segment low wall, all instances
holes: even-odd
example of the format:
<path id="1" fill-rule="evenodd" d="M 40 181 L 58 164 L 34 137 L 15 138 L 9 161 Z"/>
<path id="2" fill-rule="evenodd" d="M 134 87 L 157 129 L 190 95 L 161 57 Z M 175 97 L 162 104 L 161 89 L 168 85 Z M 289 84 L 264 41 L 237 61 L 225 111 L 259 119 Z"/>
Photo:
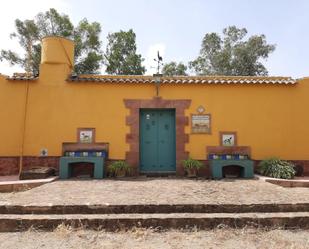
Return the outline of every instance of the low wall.
<path id="1" fill-rule="evenodd" d="M 19 170 L 19 157 L 0 157 L 0 176 L 13 175 L 14 175 L 18 174 Z"/>

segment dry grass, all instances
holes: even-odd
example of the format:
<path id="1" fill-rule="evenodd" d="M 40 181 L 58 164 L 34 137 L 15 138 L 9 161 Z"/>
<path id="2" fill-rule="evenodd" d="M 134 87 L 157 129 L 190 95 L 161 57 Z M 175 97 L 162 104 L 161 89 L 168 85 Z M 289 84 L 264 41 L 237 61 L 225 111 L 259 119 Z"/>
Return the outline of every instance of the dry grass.
<path id="1" fill-rule="evenodd" d="M 246 249 L 250 248 L 295 249 L 302 249 L 309 248 L 309 230 L 282 230 L 277 228 L 271 229 L 255 229 L 251 228 L 233 229 L 223 227 L 212 230 L 199 230 L 195 228 L 191 229 L 177 230 L 168 230 L 164 231 L 154 228 L 147 229 L 143 228 L 134 228 L 128 231 L 122 230 L 115 233 L 103 231 L 93 231 L 82 228 L 75 229 L 69 226 L 63 225 L 58 226 L 53 232 L 39 232 L 38 230 L 32 229 L 22 233 L 4 233 L 0 234 L 1 248 L 11 249 L 16 248 L 32 249 L 33 248 L 46 248 L 50 249 L 57 248 L 72 248 L 76 249 L 101 248 L 137 248 L 141 249 L 156 248 L 175 248 L 179 249 L 190 248 L 217 248 L 228 249 L 233 248 Z"/>

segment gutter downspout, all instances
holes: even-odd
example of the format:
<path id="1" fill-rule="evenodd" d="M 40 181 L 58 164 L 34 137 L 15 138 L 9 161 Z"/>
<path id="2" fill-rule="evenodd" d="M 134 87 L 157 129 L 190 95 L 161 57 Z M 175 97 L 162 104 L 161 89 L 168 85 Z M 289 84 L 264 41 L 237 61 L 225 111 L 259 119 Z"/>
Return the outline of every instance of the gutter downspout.
<path id="1" fill-rule="evenodd" d="M 25 96 L 24 109 L 24 113 L 22 128 L 22 136 L 20 149 L 19 162 L 19 180 L 23 168 L 23 164 L 24 148 L 25 139 L 26 129 L 26 122 L 28 109 L 28 105 L 29 87 L 29 82 L 27 79 L 26 90 Z"/>

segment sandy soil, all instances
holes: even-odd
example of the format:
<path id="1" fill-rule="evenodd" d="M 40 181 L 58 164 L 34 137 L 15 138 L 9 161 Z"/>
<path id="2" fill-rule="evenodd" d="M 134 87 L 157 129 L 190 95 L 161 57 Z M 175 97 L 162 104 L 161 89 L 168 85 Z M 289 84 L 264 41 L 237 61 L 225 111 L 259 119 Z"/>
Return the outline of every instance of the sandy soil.
<path id="1" fill-rule="evenodd" d="M 10 249 L 20 248 L 27 249 L 40 248 L 53 249 L 70 248 L 79 249 L 106 248 L 121 249 L 125 248 L 152 249 L 166 248 L 175 249 L 182 249 L 186 248 L 195 249 L 201 248 L 240 249 L 261 248 L 265 249 L 269 248 L 276 249 L 302 249 L 309 248 L 309 231 L 297 230 L 288 231 L 286 230 L 270 230 L 242 229 L 240 230 L 223 228 L 209 231 L 179 231 L 175 230 L 163 232 L 158 232 L 148 229 L 137 229 L 132 231 L 112 233 L 100 231 L 78 230 L 72 230 L 66 227 L 60 227 L 53 232 L 47 233 L 45 232 L 29 231 L 21 233 L 0 233 L 1 248 Z"/>

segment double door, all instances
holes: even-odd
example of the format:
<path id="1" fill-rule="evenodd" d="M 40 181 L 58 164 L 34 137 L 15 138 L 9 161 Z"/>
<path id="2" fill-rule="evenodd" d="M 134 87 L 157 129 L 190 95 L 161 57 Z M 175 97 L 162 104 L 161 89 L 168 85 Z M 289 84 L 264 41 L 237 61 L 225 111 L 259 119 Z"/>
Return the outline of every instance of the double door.
<path id="1" fill-rule="evenodd" d="M 176 154 L 175 121 L 175 109 L 141 109 L 140 114 L 140 171 L 143 173 L 151 172 L 155 173 L 166 172 L 176 172 Z"/>

